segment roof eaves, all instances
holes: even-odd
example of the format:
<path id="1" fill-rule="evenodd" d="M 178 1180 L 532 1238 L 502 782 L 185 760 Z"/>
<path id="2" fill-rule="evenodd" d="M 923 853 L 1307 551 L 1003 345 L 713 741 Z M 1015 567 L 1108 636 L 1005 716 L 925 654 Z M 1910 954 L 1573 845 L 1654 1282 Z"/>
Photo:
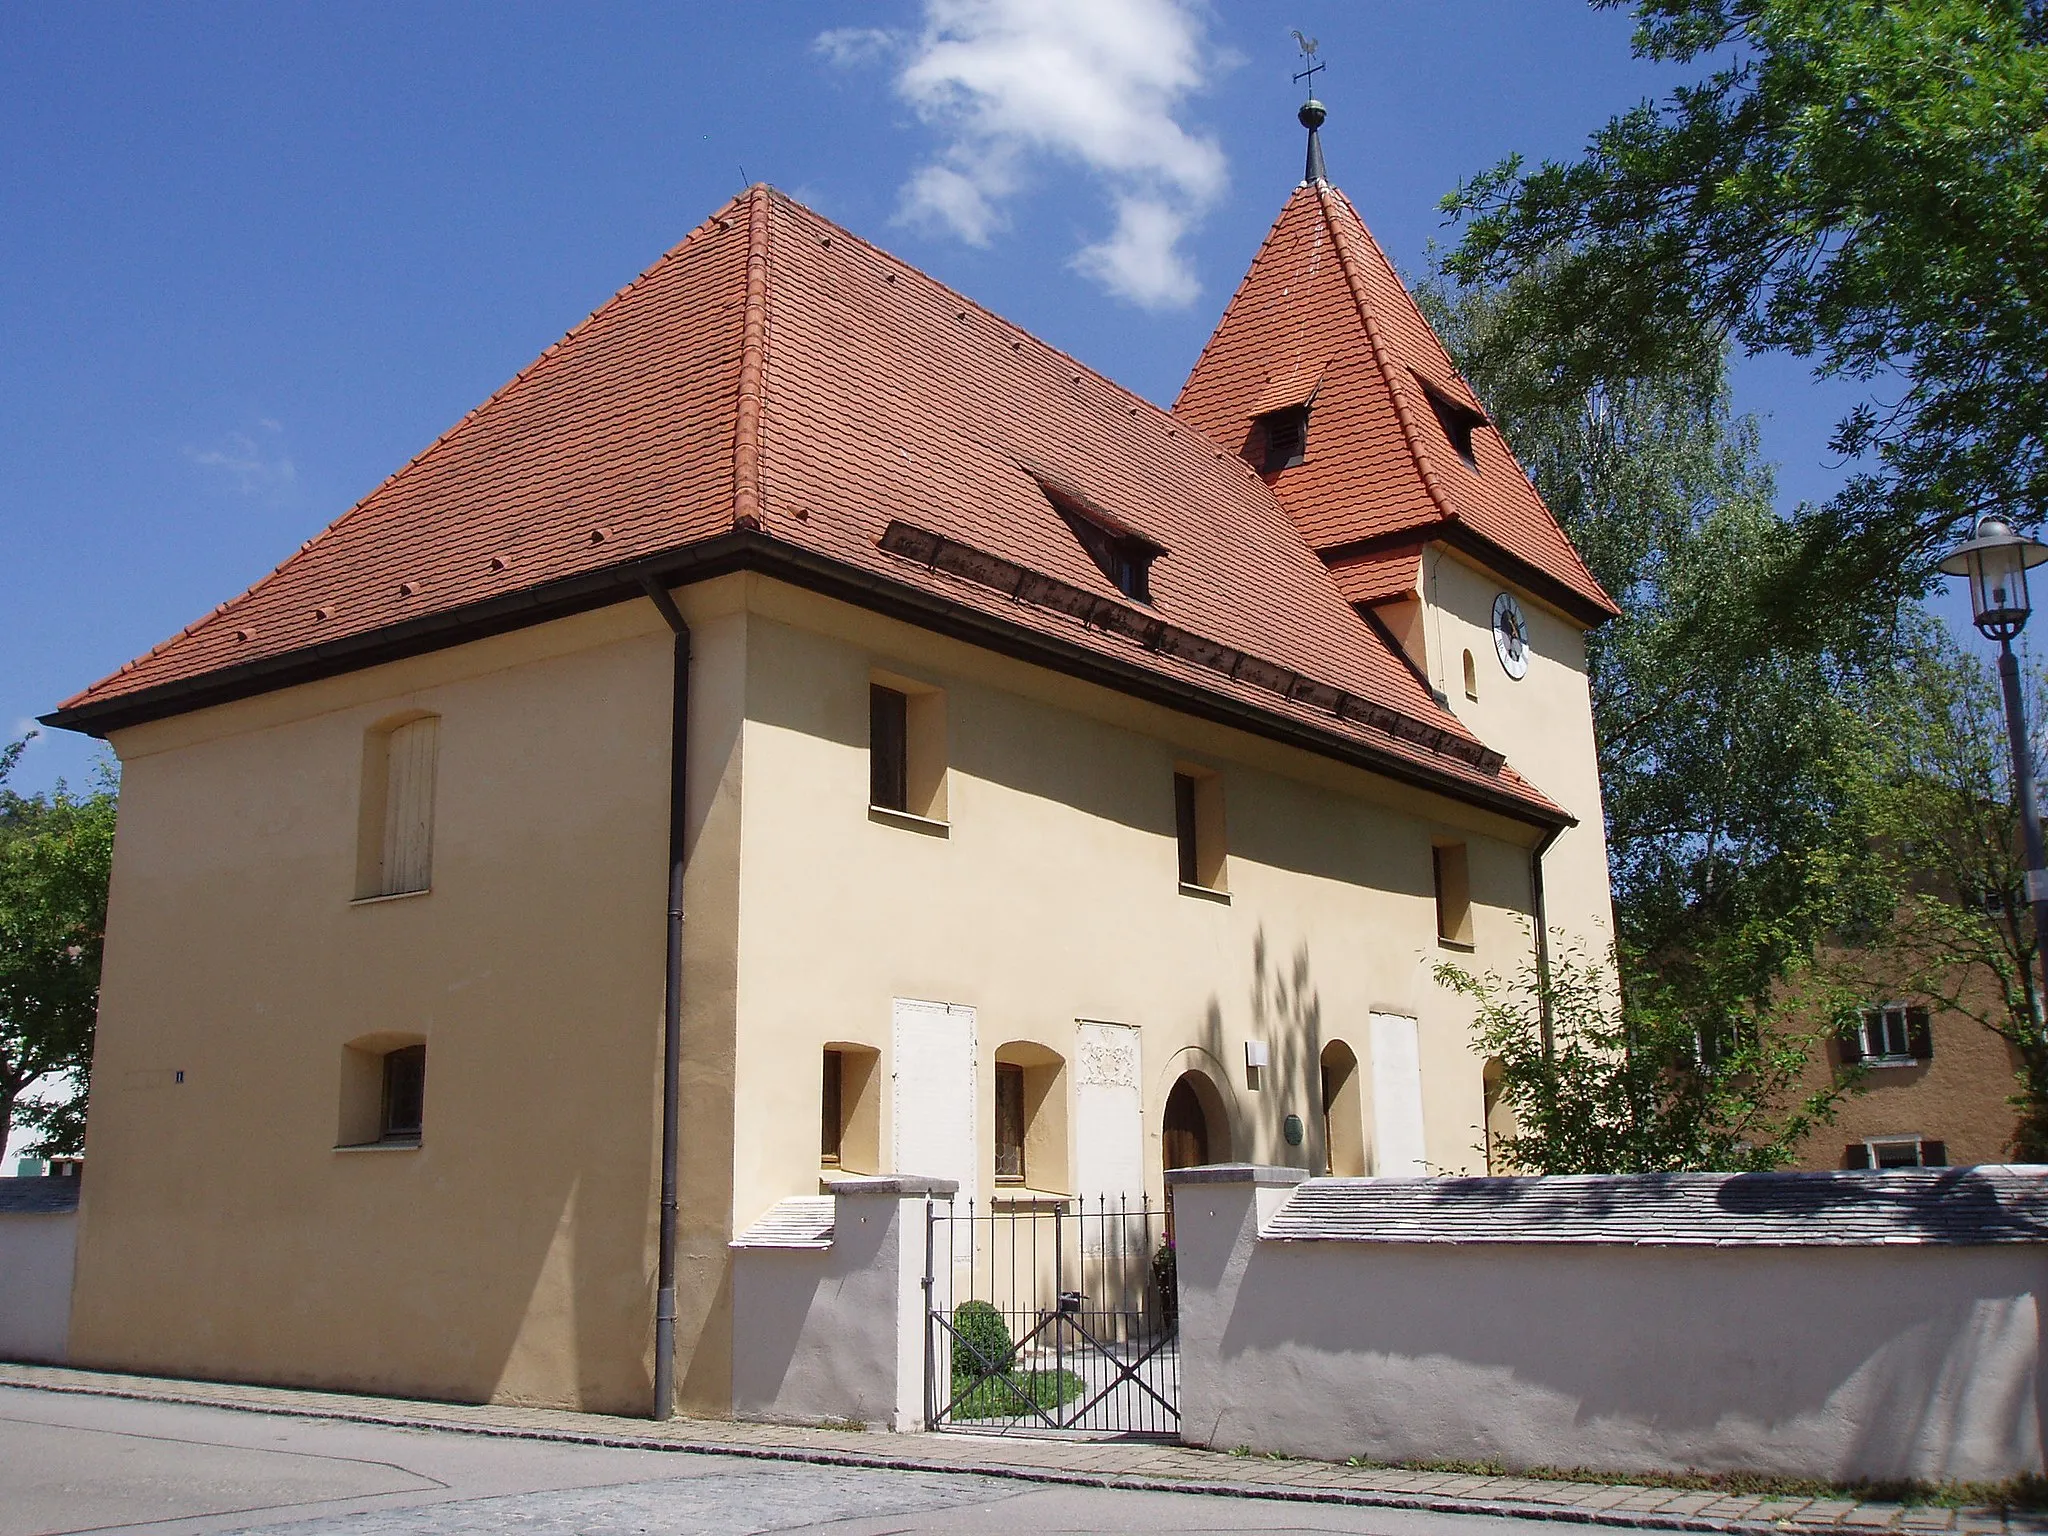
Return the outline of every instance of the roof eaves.
<path id="1" fill-rule="evenodd" d="M 648 578 L 679 586 L 749 569 L 965 641 L 1171 708 L 1306 750 L 1537 828 L 1572 826 L 1577 820 L 1536 791 L 1507 782 L 1492 785 L 1341 733 L 1103 654 L 1080 644 L 758 531 L 736 530 L 731 534 L 379 630 L 77 707 L 66 706 L 41 718 L 43 724 L 97 735 L 441 649 L 549 620 L 641 598 Z"/>

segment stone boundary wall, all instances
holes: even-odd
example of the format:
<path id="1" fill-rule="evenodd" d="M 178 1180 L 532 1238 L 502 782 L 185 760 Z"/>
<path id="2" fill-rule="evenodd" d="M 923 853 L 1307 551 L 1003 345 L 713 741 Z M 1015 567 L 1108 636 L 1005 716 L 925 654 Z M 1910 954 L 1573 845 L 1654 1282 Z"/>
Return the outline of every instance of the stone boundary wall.
<path id="1" fill-rule="evenodd" d="M 2044 1469 L 2040 1294 L 2048 1277 L 2048 1169 L 1916 1170 L 1880 1174 L 1676 1175 L 1591 1179 L 1307 1180 L 1300 1171 L 1236 1165 L 1171 1173 L 1180 1293 L 1183 1439 L 1193 1445 L 1384 1462 L 1465 1460 L 1612 1471 L 1735 1470 L 1824 1479 L 1996 1480 Z"/>
<path id="2" fill-rule="evenodd" d="M 843 1178 L 832 1181 L 830 1195 L 783 1200 L 731 1243 L 733 1314 L 732 1412 L 737 1419 L 776 1423 L 904 1430 L 924 1429 L 926 1208 L 931 1199 L 952 1199 L 954 1181 L 904 1176 Z"/>
<path id="3" fill-rule="evenodd" d="M 78 1218 L 79 1181 L 75 1178 L 0 1178 L 0 1360 L 61 1365 L 68 1360 L 68 1340 Z"/>

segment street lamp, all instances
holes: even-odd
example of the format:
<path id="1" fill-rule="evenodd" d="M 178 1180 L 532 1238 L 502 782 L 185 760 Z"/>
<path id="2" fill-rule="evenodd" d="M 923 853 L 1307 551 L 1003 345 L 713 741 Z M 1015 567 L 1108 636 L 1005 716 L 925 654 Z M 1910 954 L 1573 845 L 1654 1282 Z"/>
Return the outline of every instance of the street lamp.
<path id="1" fill-rule="evenodd" d="M 1986 636 L 2000 644 L 1999 666 L 2017 799 L 2026 856 L 2026 897 L 2031 905 L 2043 974 L 2043 1000 L 2048 1003 L 2048 863 L 2044 863 L 2043 841 L 2017 665 L 2010 642 L 2030 617 L 2026 570 L 2048 561 L 2048 546 L 2017 533 L 2004 517 L 1989 513 L 1977 521 L 1972 537 L 1939 563 L 1941 572 L 1968 579 L 1974 624 Z"/>

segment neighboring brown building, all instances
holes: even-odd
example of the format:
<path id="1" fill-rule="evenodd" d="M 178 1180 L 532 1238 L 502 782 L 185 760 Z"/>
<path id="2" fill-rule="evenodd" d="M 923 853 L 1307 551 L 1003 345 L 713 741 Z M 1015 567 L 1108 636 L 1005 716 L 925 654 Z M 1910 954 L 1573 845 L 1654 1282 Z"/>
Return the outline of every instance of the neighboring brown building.
<path id="1" fill-rule="evenodd" d="M 1861 1011 L 1860 1024 L 1824 1045 L 1808 1078 L 1809 1086 L 1860 1064 L 1866 1071 L 1861 1088 L 1844 1096 L 1833 1123 L 1817 1128 L 1806 1140 L 1795 1166 L 1806 1169 L 1965 1165 L 2007 1161 L 2016 1116 L 2010 1100 L 2016 1089 L 2017 1055 L 2004 1040 L 1963 1012 L 1929 1009 L 1923 1002 L 1877 994 Z"/>

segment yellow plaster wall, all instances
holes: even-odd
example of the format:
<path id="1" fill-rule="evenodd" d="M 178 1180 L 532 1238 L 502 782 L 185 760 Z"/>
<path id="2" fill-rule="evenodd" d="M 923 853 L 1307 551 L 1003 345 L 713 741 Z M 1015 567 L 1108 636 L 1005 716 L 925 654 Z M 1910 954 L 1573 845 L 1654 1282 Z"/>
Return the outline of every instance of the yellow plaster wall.
<path id="1" fill-rule="evenodd" d="M 1464 838 L 1470 847 L 1477 951 L 1458 960 L 1511 969 L 1526 955 L 1529 829 L 1298 751 L 1182 716 L 761 579 L 750 594 L 733 1221 L 744 1226 L 779 1198 L 816 1189 L 820 1051 L 827 1042 L 859 1042 L 882 1052 L 885 1164 L 892 998 L 968 1004 L 977 1010 L 983 1191 L 993 1189 L 993 1064 L 999 1045 L 1032 1040 L 1071 1058 L 1079 1018 L 1141 1027 L 1149 1184 L 1159 1190 L 1160 1116 L 1170 1083 L 1191 1061 L 1209 1061 L 1233 1104 L 1233 1156 L 1323 1169 L 1317 1060 L 1325 1042 L 1345 1040 L 1370 1078 L 1372 1011 L 1419 1017 L 1429 1160 L 1448 1170 L 1480 1170 L 1481 1064 L 1468 1047 L 1469 1009 L 1437 986 L 1431 837 Z M 867 688 L 876 670 L 944 688 L 949 741 L 948 827 L 922 828 L 868 812 Z M 1177 886 L 1172 779 L 1176 762 L 1204 764 L 1224 776 L 1229 902 L 1184 894 Z M 1269 1041 L 1273 1066 L 1250 1083 L 1242 1047 L 1250 1037 Z M 1281 1122 L 1290 1111 L 1307 1127 L 1302 1147 L 1285 1146 Z"/>
<path id="2" fill-rule="evenodd" d="M 124 777 L 90 1123 L 71 1360 L 87 1366 L 644 1413 L 649 1400 L 671 680 L 668 632 L 644 601 L 117 733 Z M 691 985 L 684 1288 L 687 1341 L 722 1304 L 729 1050 L 737 815 L 737 650 L 744 626 L 735 618 L 698 635 L 701 735 L 694 747 Z M 352 904 L 363 732 L 395 712 L 419 709 L 441 716 L 431 892 Z M 335 1151 L 344 1042 L 375 1031 L 419 1033 L 429 1045 L 424 1139 L 417 1151 Z"/>
<path id="3" fill-rule="evenodd" d="M 1545 891 L 1554 953 L 1576 946 L 1586 957 L 1605 963 L 1613 942 L 1611 895 L 1583 629 L 1554 609 L 1440 545 L 1426 550 L 1422 577 L 1430 677 L 1455 712 L 1486 744 L 1504 753 L 1511 767 L 1578 819 L 1543 856 Z M 1529 666 L 1522 680 L 1510 678 L 1498 659 L 1492 632 L 1492 603 L 1502 590 L 1516 595 L 1529 629 Z M 1467 697 L 1461 657 L 1469 648 L 1474 659 L 1478 699 Z"/>

